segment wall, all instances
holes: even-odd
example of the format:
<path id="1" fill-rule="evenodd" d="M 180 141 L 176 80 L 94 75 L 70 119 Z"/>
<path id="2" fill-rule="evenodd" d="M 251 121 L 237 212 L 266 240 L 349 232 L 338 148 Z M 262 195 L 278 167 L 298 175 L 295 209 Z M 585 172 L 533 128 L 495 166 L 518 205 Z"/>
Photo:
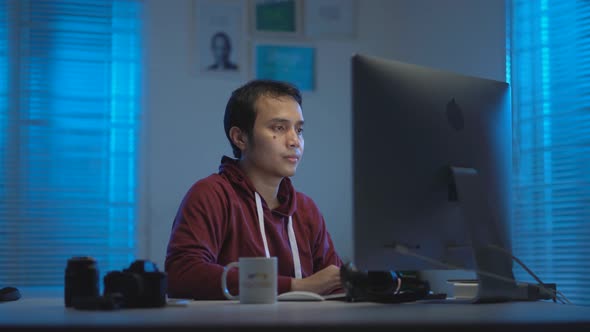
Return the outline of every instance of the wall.
<path id="1" fill-rule="evenodd" d="M 306 122 L 305 143 L 305 155 L 294 181 L 297 189 L 313 197 L 323 212 L 337 249 L 343 257 L 350 258 L 352 254 L 352 236 L 351 121 L 349 60 L 352 53 L 363 53 L 499 80 L 505 79 L 505 0 L 365 0 L 356 2 L 356 15 L 357 37 L 351 40 L 307 40 L 316 50 L 317 71 L 316 76 L 317 90 L 304 94 L 303 110 Z M 146 12 L 145 130 L 143 144 L 144 162 L 140 244 L 140 255 L 152 259 L 162 267 L 171 225 L 180 201 L 191 183 L 216 171 L 222 154 L 231 154 L 223 130 L 222 121 L 225 104 L 232 90 L 245 82 L 202 78 L 190 67 L 196 65 L 192 58 L 192 2 L 188 0 L 145 0 Z"/>

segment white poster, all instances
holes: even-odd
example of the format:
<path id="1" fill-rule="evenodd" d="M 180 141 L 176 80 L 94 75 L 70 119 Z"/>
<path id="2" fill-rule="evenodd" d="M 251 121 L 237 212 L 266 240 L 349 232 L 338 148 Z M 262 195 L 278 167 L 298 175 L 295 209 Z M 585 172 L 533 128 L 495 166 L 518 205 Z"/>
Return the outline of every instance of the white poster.
<path id="1" fill-rule="evenodd" d="M 304 17 L 305 25 L 305 32 L 307 36 L 314 38 L 353 38 L 355 34 L 355 16 L 354 14 L 355 0 L 314 0 L 305 2 L 305 13 Z"/>
<path id="2" fill-rule="evenodd" d="M 201 73 L 207 73 L 212 75 L 229 76 L 237 75 L 244 70 L 242 58 L 243 54 L 242 46 L 244 6 L 243 1 L 239 0 L 197 0 L 195 7 L 195 16 L 197 33 L 196 36 L 197 40 L 198 64 Z"/>

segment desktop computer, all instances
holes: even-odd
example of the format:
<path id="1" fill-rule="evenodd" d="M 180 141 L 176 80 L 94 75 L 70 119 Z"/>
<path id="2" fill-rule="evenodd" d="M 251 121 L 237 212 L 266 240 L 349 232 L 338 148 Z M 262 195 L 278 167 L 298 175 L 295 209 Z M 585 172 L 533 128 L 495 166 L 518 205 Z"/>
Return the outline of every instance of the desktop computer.
<path id="1" fill-rule="evenodd" d="M 394 270 L 463 269 L 475 271 L 479 282 L 478 302 L 491 302 L 518 299 L 522 297 L 513 276 L 510 238 L 512 142 L 510 87 L 507 83 L 464 75 L 365 55 L 353 55 L 352 60 L 352 98 L 353 116 L 354 258 L 357 268 L 367 270 Z"/>

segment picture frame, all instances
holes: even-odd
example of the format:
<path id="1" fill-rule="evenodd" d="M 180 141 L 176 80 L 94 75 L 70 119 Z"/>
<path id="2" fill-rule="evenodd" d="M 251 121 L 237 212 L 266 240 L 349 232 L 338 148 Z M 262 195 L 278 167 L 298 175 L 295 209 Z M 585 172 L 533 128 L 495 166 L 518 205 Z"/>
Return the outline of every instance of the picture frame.
<path id="1" fill-rule="evenodd" d="M 266 41 L 254 43 L 252 61 L 253 61 L 252 70 L 254 78 L 259 79 L 268 79 L 285 81 L 295 85 L 302 91 L 314 91 L 316 88 L 316 48 L 310 44 L 304 43 L 279 43 Z"/>
<path id="2" fill-rule="evenodd" d="M 194 30 L 193 39 L 196 73 L 201 76 L 214 77 L 228 79 L 239 79 L 248 74 L 248 56 L 245 45 L 247 45 L 247 4 L 240 0 L 194 0 L 193 13 Z"/>
<path id="3" fill-rule="evenodd" d="M 254 37 L 276 37 L 281 38 L 288 37 L 295 38 L 303 36 L 303 0 L 249 0 L 249 19 L 251 27 L 250 30 Z"/>
<path id="4" fill-rule="evenodd" d="M 305 2 L 303 18 L 304 23 L 305 36 L 309 38 L 318 39 L 353 39 L 356 35 L 356 21 L 357 1 L 353 0 L 314 0 Z"/>

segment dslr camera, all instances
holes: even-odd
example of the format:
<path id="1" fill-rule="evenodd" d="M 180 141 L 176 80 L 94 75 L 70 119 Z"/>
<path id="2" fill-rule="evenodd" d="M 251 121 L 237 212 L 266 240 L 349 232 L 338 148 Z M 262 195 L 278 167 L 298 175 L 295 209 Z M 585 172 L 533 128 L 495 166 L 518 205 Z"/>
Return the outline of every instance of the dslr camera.
<path id="1" fill-rule="evenodd" d="M 113 294 L 121 294 L 124 307 L 131 308 L 162 307 L 166 305 L 167 279 L 166 273 L 158 271 L 157 267 L 153 262 L 145 260 L 136 260 L 131 264 L 129 268 L 122 271 L 113 271 L 108 273 L 104 278 L 104 292 L 105 296 Z"/>
<path id="2" fill-rule="evenodd" d="M 160 272 L 153 262 L 146 260 L 136 260 L 128 268 L 121 271 L 111 271 L 104 276 L 104 291 L 103 296 L 99 296 L 98 288 L 98 271 L 95 260 L 90 257 L 74 257 L 68 261 L 65 279 L 65 307 L 73 307 L 77 309 L 96 310 L 109 310 L 121 308 L 137 308 L 162 307 L 166 305 L 167 282 L 167 273 Z"/>

